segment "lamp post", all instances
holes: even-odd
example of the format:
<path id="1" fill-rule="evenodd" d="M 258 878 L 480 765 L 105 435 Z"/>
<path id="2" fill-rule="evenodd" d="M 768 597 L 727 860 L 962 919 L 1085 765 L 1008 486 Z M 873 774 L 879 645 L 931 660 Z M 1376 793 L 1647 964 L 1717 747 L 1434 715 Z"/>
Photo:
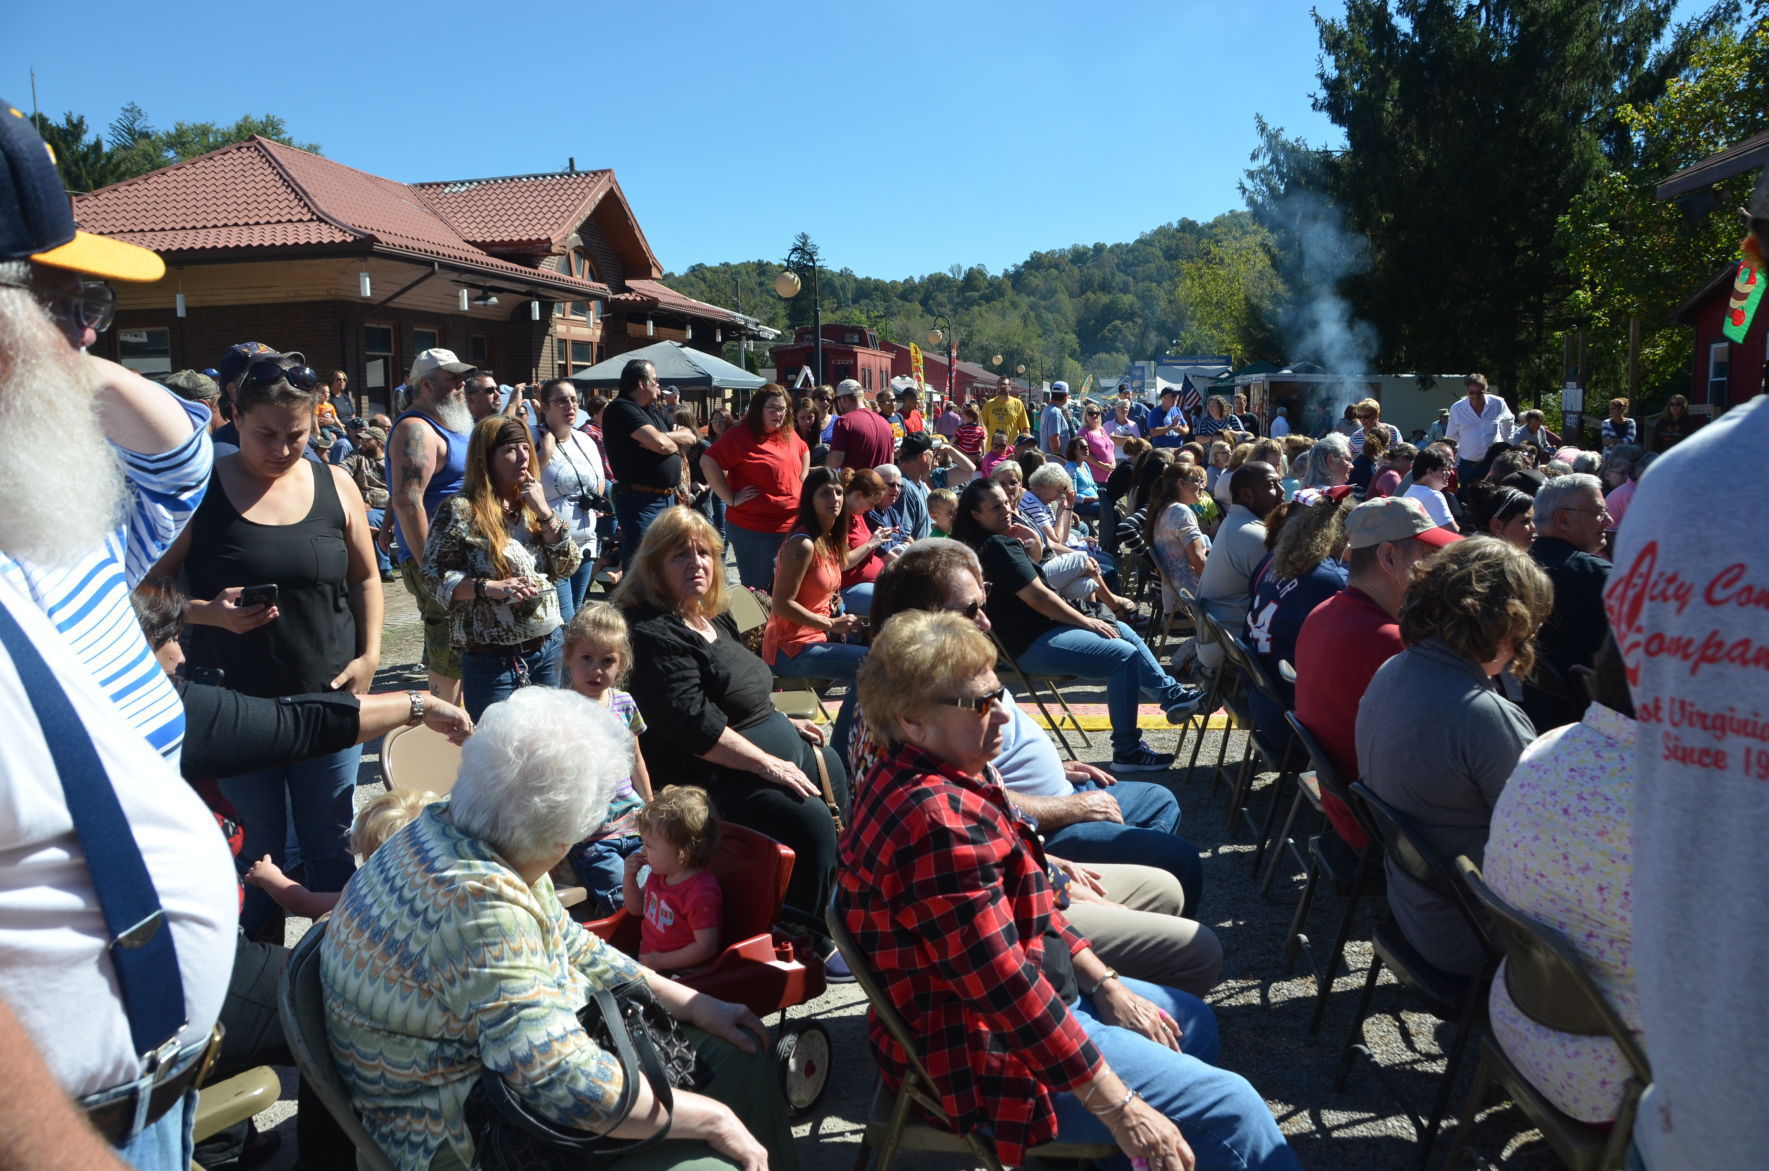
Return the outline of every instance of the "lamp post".
<path id="1" fill-rule="evenodd" d="M 817 386 L 824 384 L 823 340 L 821 334 L 821 316 L 819 274 L 820 256 L 814 244 L 794 244 L 785 261 L 785 268 L 775 278 L 774 287 L 777 294 L 784 299 L 790 299 L 802 291 L 803 283 L 798 271 L 807 267 L 810 271 L 813 315 L 814 366 Z"/>
<path id="2" fill-rule="evenodd" d="M 944 340 L 947 347 L 948 373 L 946 388 L 946 398 L 951 401 L 955 391 L 956 355 L 956 336 L 949 318 L 942 314 L 935 315 L 935 326 L 928 332 L 927 339 L 930 346 L 938 348 Z"/>

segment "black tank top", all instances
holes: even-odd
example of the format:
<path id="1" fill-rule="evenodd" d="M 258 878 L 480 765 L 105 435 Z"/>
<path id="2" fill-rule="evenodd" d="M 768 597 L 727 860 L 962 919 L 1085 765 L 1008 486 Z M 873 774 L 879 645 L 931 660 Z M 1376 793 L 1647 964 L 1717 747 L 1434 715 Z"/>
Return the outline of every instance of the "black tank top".
<path id="1" fill-rule="evenodd" d="M 348 560 L 343 509 L 329 468 L 314 461 L 302 460 L 294 473 L 313 476 L 313 503 L 304 519 L 290 525 L 264 525 L 243 518 L 228 498 L 219 473 L 212 474 L 208 491 L 191 522 L 192 540 L 186 567 L 192 597 L 209 599 L 227 587 L 277 584 L 279 618 L 243 635 L 213 626 L 192 626 L 189 658 L 192 666 L 223 668 L 226 686 L 250 695 L 272 697 L 323 691 L 357 652 L 356 618 L 349 604 Z"/>

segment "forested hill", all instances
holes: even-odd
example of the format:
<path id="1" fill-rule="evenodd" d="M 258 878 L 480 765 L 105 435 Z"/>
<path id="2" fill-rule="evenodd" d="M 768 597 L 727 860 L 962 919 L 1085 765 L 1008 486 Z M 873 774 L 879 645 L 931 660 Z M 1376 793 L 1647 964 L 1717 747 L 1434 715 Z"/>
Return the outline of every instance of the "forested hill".
<path id="1" fill-rule="evenodd" d="M 1000 274 L 978 266 L 898 279 L 857 275 L 849 269 L 822 269 L 821 286 L 824 321 L 869 324 L 890 340 L 923 344 L 940 314 L 956 329 L 960 359 L 987 364 L 999 353 L 1007 370 L 1024 363 L 1036 378 L 1079 380 L 1089 369 L 1100 379 L 1116 379 L 1129 360 L 1171 351 L 1230 353 L 1239 361 L 1278 357 L 1264 320 L 1277 289 L 1261 230 L 1246 211 L 1235 211 L 1202 224 L 1187 219 L 1156 228 L 1129 243 L 1080 245 L 1034 254 Z M 776 295 L 772 283 L 784 265 L 778 260 L 690 266 L 663 279 L 686 295 L 741 310 L 782 331 L 811 321 L 809 288 L 788 302 Z"/>

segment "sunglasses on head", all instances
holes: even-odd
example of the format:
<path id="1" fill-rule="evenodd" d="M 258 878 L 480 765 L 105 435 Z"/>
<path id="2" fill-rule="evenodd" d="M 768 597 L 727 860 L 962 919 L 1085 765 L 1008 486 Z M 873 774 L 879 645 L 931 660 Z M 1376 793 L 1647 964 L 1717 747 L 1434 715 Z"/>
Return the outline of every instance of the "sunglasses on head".
<path id="1" fill-rule="evenodd" d="M 46 308 L 63 332 L 78 344 L 87 328 L 102 334 L 114 320 L 116 300 L 114 290 L 100 281 L 81 281 L 78 290 L 53 290 L 28 282 L 0 282 L 0 286 L 14 288 L 29 292 Z"/>
<path id="2" fill-rule="evenodd" d="M 241 384 L 271 385 L 284 380 L 294 389 L 305 392 L 313 391 L 319 383 L 319 376 L 313 368 L 303 365 L 284 367 L 279 360 L 263 359 L 254 362 L 248 367 Z"/>
<path id="3" fill-rule="evenodd" d="M 979 716 L 987 718 L 995 706 L 1005 701 L 1008 692 L 1004 686 L 991 693 L 980 697 L 963 697 L 945 698 L 937 701 L 942 704 L 976 712 Z"/>

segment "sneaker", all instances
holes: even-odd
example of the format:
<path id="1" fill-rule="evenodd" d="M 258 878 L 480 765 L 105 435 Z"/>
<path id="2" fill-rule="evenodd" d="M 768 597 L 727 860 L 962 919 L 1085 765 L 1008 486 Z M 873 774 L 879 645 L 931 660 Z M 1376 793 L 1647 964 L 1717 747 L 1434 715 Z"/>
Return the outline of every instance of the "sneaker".
<path id="1" fill-rule="evenodd" d="M 1183 688 L 1178 699 L 1165 708 L 1166 719 L 1171 724 L 1178 724 L 1183 722 L 1197 711 L 1205 696 L 1204 690 L 1196 688 Z"/>
<path id="2" fill-rule="evenodd" d="M 854 977 L 846 961 L 839 951 L 832 951 L 824 960 L 826 981 L 830 983 L 847 983 L 854 982 Z"/>
<path id="3" fill-rule="evenodd" d="M 1165 771 L 1171 768 L 1175 759 L 1175 754 L 1157 752 L 1145 743 L 1141 744 L 1129 754 L 1114 754 L 1110 771 L 1115 772 L 1142 772 Z"/>

